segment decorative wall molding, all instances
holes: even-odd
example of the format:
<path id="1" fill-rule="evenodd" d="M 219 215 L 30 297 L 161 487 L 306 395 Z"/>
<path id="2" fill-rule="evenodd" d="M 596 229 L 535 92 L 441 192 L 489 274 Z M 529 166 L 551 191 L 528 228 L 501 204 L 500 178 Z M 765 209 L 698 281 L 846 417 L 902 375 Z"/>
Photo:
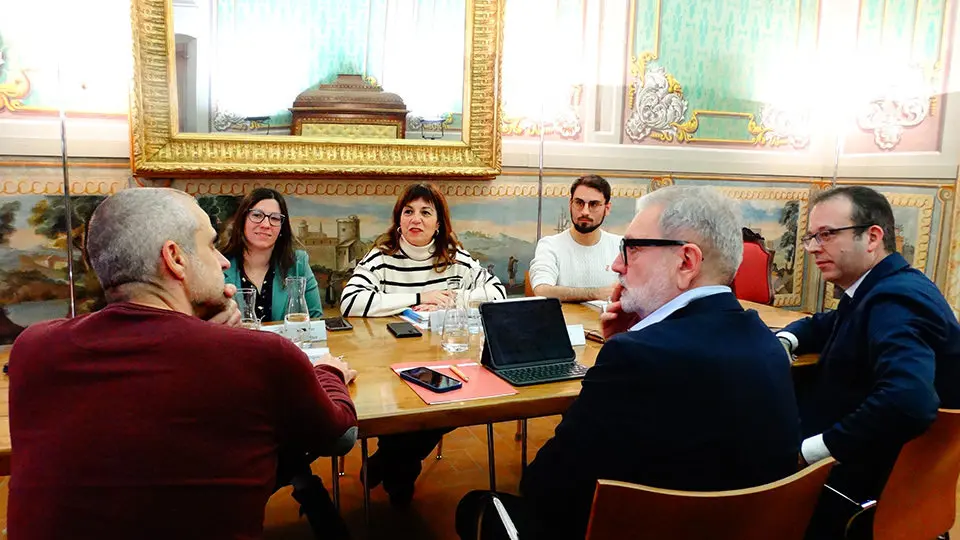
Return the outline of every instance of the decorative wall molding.
<path id="1" fill-rule="evenodd" d="M 255 181 L 230 180 L 224 181 L 196 181 L 189 180 L 176 182 L 162 186 L 180 189 L 194 196 L 209 195 L 225 195 L 242 196 L 258 187 L 267 187 L 276 190 L 285 195 L 306 196 L 373 196 L 396 197 L 412 182 L 385 181 L 295 181 L 291 180 Z M 536 198 L 538 194 L 538 186 L 533 183 L 499 182 L 480 182 L 459 181 L 455 182 L 434 182 L 446 197 L 513 197 Z M 617 198 L 638 198 L 646 192 L 645 185 L 611 185 L 611 196 Z M 561 197 L 565 198 L 569 196 L 569 184 L 545 184 L 543 193 L 545 197 Z M 144 184 L 159 187 L 154 184 Z"/>
<path id="2" fill-rule="evenodd" d="M 946 238 L 950 241 L 949 252 L 949 258 L 947 266 L 947 277 L 944 289 L 946 294 L 947 301 L 954 310 L 955 314 L 960 318 L 960 206 L 955 199 L 953 202 L 953 209 L 952 222 L 949 231 L 940 231 L 941 238 Z M 955 185 L 954 194 L 960 192 L 960 176 L 958 176 Z M 943 236 L 948 232 L 949 236 Z"/>
<path id="3" fill-rule="evenodd" d="M 9 195 L 64 195 L 64 185 L 62 181 L 44 180 L 35 180 L 23 178 L 9 179 L 0 180 L 0 196 Z M 70 182 L 70 192 L 72 196 L 93 195 L 109 195 L 126 188 L 128 183 L 124 180 L 79 180 Z"/>

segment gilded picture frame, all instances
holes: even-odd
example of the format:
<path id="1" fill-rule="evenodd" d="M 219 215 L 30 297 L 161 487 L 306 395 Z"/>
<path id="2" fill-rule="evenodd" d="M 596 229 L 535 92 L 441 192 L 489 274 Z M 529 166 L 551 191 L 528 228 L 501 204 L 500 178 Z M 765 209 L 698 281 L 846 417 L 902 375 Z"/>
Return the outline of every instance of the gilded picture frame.
<path id="1" fill-rule="evenodd" d="M 368 176 L 405 177 L 439 176 L 450 177 L 493 177 L 501 173 L 500 78 L 502 52 L 504 0 L 466 0 L 464 67 L 463 135 L 461 141 L 433 141 L 366 139 L 341 139 L 179 133 L 174 59 L 173 0 L 131 0 L 134 62 L 134 81 L 131 99 L 131 164 L 134 176 L 166 178 L 244 176 L 298 177 Z"/>

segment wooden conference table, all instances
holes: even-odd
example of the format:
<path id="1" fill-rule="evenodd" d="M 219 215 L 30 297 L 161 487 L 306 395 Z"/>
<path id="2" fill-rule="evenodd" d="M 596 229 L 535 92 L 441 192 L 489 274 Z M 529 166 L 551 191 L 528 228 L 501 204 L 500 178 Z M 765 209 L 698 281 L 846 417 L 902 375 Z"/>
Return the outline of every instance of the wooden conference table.
<path id="1" fill-rule="evenodd" d="M 467 352 L 451 356 L 441 348 L 439 332 L 425 332 L 421 338 L 396 339 L 386 328 L 386 323 L 402 320 L 395 317 L 384 318 L 351 318 L 353 331 L 328 332 L 327 345 L 333 355 L 341 355 L 358 374 L 356 381 L 349 387 L 357 409 L 362 463 L 367 459 L 367 438 L 410 431 L 487 424 L 488 442 L 492 439 L 492 423 L 560 414 L 566 410 L 580 392 L 581 380 L 558 382 L 517 388 L 517 395 L 433 405 L 427 405 L 389 368 L 391 364 L 416 361 L 471 360 L 479 362 L 479 340 L 474 336 Z M 769 327 L 777 329 L 806 316 L 802 313 L 744 301 L 744 308 L 755 309 Z M 580 304 L 564 304 L 563 313 L 567 324 L 583 324 L 585 331 L 600 329 L 599 310 Z M 574 347 L 579 362 L 592 367 L 602 344 L 587 339 L 586 345 Z M 493 447 L 488 443 L 488 454 L 491 488 L 495 490 L 495 472 Z M 334 464 L 333 491 L 335 502 L 339 496 L 338 476 Z M 526 462 L 526 434 L 522 438 L 522 462 Z M 364 489 L 364 511 L 369 509 L 369 492 Z"/>
<path id="2" fill-rule="evenodd" d="M 441 349 L 439 333 L 426 331 L 421 338 L 396 339 L 386 328 L 386 322 L 401 320 L 392 317 L 374 319 L 352 318 L 353 331 L 329 332 L 327 344 L 333 355 L 341 355 L 358 373 L 357 381 L 349 386 L 358 414 L 362 456 L 366 460 L 366 438 L 396 433 L 435 428 L 449 428 L 560 414 L 565 411 L 580 391 L 581 384 L 579 380 L 552 383 L 518 388 L 518 393 L 510 396 L 434 405 L 426 405 L 388 366 L 394 363 L 412 361 L 432 361 L 450 359 L 450 355 Z M 11 455 L 8 397 L 9 379 L 5 374 L 0 379 L 0 476 L 8 475 Z M 806 315 L 801 313 L 743 301 L 744 308 L 756 310 L 770 328 L 780 328 Z M 599 312 L 594 308 L 577 304 L 565 304 L 563 308 L 567 324 L 583 324 L 585 330 L 599 330 Z M 580 362 L 588 366 L 593 365 L 602 344 L 588 340 L 586 345 L 575 347 Z M 457 359 L 472 359 L 478 361 L 479 345 L 475 336 L 467 352 L 457 355 Z M 8 353 L 2 352 L 0 361 L 6 362 Z"/>

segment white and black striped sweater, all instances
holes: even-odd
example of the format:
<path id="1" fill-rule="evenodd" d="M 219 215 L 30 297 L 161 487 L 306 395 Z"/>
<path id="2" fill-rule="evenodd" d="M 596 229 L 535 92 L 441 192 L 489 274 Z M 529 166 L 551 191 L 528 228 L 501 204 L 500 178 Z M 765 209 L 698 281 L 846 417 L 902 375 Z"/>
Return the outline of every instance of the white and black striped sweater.
<path id="1" fill-rule="evenodd" d="M 444 289 L 447 278 L 455 276 L 462 277 L 476 275 L 473 294 L 478 296 L 485 293 L 488 300 L 502 299 L 506 297 L 505 289 L 496 276 L 490 274 L 462 248 L 457 250 L 456 263 L 449 266 L 442 272 L 436 272 L 433 267 L 433 243 L 423 247 L 416 247 L 401 238 L 401 253 L 387 256 L 376 247 L 359 262 L 352 276 L 343 290 L 340 301 L 340 308 L 343 316 L 355 316 L 372 317 L 394 315 L 418 303 L 420 293 Z"/>

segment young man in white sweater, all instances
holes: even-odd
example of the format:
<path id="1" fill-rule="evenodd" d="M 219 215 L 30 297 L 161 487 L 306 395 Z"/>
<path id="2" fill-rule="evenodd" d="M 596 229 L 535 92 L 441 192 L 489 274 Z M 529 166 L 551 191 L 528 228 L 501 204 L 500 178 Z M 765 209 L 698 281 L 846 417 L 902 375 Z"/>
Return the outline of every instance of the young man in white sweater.
<path id="1" fill-rule="evenodd" d="M 607 300 L 611 295 L 618 276 L 610 269 L 619 252 L 620 236 L 604 231 L 600 227 L 611 209 L 611 187 L 605 179 L 596 175 L 587 175 L 577 179 L 571 186 L 570 211 L 572 227 L 558 234 L 541 238 L 530 266 L 530 280 L 534 293 L 539 296 L 554 297 L 566 302 L 579 302 L 593 300 Z"/>

